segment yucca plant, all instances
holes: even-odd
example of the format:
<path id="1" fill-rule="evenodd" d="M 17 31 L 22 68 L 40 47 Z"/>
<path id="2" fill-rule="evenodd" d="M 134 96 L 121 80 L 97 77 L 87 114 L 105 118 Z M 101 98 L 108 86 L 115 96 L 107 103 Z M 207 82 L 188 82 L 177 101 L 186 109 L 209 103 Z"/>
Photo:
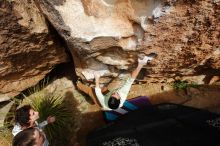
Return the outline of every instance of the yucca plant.
<path id="1" fill-rule="evenodd" d="M 54 143 L 54 140 L 59 138 L 65 146 L 64 142 L 65 143 L 68 142 L 68 132 L 70 135 L 71 131 L 71 128 L 69 127 L 73 127 L 73 110 L 71 109 L 71 105 L 64 100 L 64 97 L 58 94 L 54 93 L 39 93 L 34 96 L 36 97 L 32 99 L 31 98 L 30 103 L 35 110 L 39 112 L 40 118 L 39 117 L 39 122 L 41 122 L 47 119 L 48 116 L 54 116 L 56 117 L 56 121 L 52 124 L 48 124 L 45 128 L 44 130 L 50 143 Z"/>
<path id="2" fill-rule="evenodd" d="M 53 123 L 46 126 L 45 125 L 44 131 L 50 143 L 50 145 L 54 145 L 65 146 L 70 145 L 69 143 L 71 138 L 74 127 L 74 121 L 75 105 L 73 105 L 72 101 L 66 101 L 65 96 L 64 98 L 63 93 L 61 93 L 55 92 L 51 93 L 45 88 L 47 87 L 49 82 L 49 78 L 44 78 L 46 79 L 41 80 L 37 85 L 23 92 L 22 96 L 23 100 L 22 105 L 25 104 L 30 104 L 35 110 L 39 112 L 39 117 L 40 115 L 38 122 L 41 122 L 47 119 L 48 116 L 55 116 L 57 120 Z"/>

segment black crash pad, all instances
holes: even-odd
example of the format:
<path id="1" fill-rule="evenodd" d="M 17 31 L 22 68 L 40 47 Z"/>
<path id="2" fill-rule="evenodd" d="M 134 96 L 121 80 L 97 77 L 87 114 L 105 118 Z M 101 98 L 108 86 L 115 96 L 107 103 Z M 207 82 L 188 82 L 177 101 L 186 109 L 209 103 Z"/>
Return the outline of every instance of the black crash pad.
<path id="1" fill-rule="evenodd" d="M 124 116 L 116 122 L 108 124 L 108 125 L 95 130 L 88 135 L 87 140 L 87 146 L 220 146 L 220 115 L 208 111 L 185 106 L 174 104 L 166 103 L 168 104 L 161 104 L 153 106 L 149 106 L 145 108 L 132 112 Z"/>

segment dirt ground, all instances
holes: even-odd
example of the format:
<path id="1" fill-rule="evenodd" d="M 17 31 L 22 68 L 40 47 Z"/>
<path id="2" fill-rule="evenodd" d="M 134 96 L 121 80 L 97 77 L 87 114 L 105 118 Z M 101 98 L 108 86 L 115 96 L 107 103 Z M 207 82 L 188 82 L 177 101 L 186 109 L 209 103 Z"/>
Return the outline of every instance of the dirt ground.
<path id="1" fill-rule="evenodd" d="M 220 86 L 216 85 L 204 85 L 197 87 L 199 88 L 194 88 L 190 87 L 185 90 L 173 90 L 173 89 L 170 85 L 158 84 L 145 84 L 141 85 L 134 85 L 131 90 L 129 95 L 128 98 L 133 98 L 142 95 L 148 96 L 152 104 L 167 103 L 174 103 L 208 110 L 212 112 L 220 113 Z M 89 104 L 88 107 L 87 111 L 84 116 L 83 116 L 81 121 L 82 121 L 81 125 L 82 125 L 77 133 L 77 140 L 79 145 L 81 146 L 85 146 L 86 144 L 86 137 L 89 132 L 106 124 L 103 118 L 103 114 L 97 106 Z"/>

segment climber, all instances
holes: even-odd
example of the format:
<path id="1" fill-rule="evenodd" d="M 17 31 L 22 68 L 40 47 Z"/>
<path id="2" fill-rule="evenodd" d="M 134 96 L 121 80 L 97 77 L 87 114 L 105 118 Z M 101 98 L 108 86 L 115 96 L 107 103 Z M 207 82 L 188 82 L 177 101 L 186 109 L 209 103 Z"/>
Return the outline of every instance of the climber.
<path id="1" fill-rule="evenodd" d="M 152 53 L 151 55 L 143 57 L 143 59 L 138 59 L 138 65 L 134 71 L 131 74 L 126 81 L 120 88 L 109 91 L 107 94 L 103 95 L 107 90 L 107 88 L 105 87 L 101 89 L 99 83 L 100 75 L 98 71 L 94 71 L 95 81 L 96 86 L 95 87 L 95 91 L 94 89 L 83 84 L 79 82 L 77 84 L 78 89 L 89 95 L 93 100 L 94 102 L 102 107 L 102 110 L 106 110 L 106 111 L 110 110 L 114 110 L 120 107 L 122 107 L 126 99 L 132 84 L 136 78 L 143 66 L 150 61 L 155 57 L 155 53 Z"/>

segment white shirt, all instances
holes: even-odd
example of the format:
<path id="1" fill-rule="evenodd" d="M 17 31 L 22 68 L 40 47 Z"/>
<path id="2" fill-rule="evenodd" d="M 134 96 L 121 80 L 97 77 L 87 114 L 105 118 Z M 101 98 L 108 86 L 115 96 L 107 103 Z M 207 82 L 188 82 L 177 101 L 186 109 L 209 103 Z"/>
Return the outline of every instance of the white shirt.
<path id="1" fill-rule="evenodd" d="M 120 98 L 120 103 L 119 108 L 123 106 L 124 103 L 127 98 L 127 96 L 130 90 L 131 86 L 133 83 L 135 79 L 134 79 L 130 77 L 129 77 L 123 85 L 117 90 L 115 91 L 119 94 Z M 95 90 L 96 95 L 101 105 L 103 110 L 112 110 L 112 109 L 108 107 L 108 101 L 110 97 L 110 96 L 107 97 L 103 95 L 100 88 L 96 87 Z"/>

